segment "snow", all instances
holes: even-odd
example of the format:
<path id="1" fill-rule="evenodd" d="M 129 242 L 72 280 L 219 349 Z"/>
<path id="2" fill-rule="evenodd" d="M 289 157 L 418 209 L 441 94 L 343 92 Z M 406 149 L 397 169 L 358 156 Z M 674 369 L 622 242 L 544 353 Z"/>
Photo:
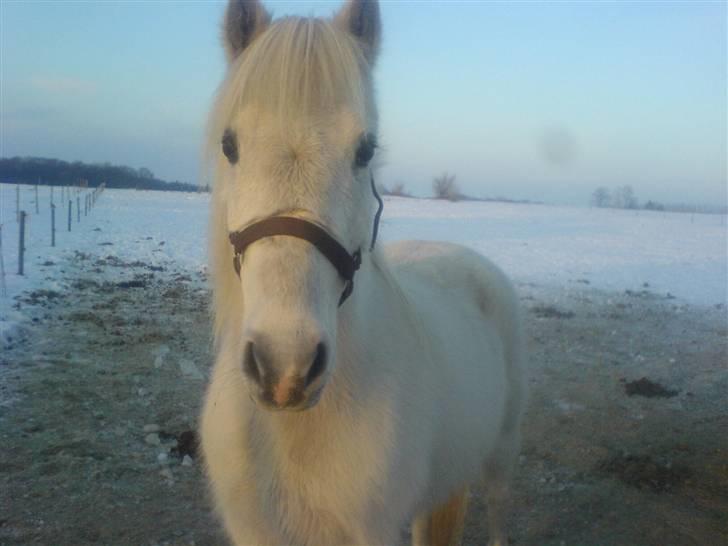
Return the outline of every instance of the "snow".
<path id="1" fill-rule="evenodd" d="M 209 196 L 205 194 L 124 190 L 105 190 L 86 217 L 83 211 L 84 193 L 72 194 L 72 231 L 67 232 L 67 193 L 62 204 L 58 187 L 53 191 L 56 205 L 56 247 L 51 247 L 50 187 L 39 187 L 39 214 L 35 213 L 35 192 L 33 186 L 21 186 L 21 210 L 27 210 L 25 273 L 22 277 L 18 275 L 18 224 L 16 220 L 16 185 L 0 184 L 0 222 L 2 226 L 2 252 L 5 268 L 6 296 L 2 295 L 2 281 L 0 281 L 0 341 L 12 335 L 13 331 L 29 320 L 24 310 L 18 311 L 13 308 L 14 298 L 21 293 L 40 289 L 60 291 L 64 289 L 63 281 L 53 272 L 63 264 L 64 257 L 80 252 L 103 258 L 111 256 L 125 262 L 141 261 L 151 266 L 168 268 L 172 264 L 176 270 L 203 272 L 206 267 L 207 216 Z M 76 202 L 78 194 L 82 208 L 80 222 L 77 221 Z M 115 268 L 114 274 L 124 276 L 123 268 Z M 55 267 L 42 266 L 47 262 L 54 262 Z"/>
<path id="2" fill-rule="evenodd" d="M 382 240 L 427 239 L 458 242 L 475 249 L 498 263 L 518 284 L 530 284 L 556 290 L 575 284 L 608 291 L 645 290 L 665 296 L 669 293 L 682 302 L 701 306 L 727 303 L 727 233 L 726 216 L 578 208 L 485 202 L 457 202 L 396 198 L 387 198 L 380 232 Z M 57 217 L 56 248 L 50 246 L 50 187 L 39 187 L 39 214 L 35 213 L 33 186 L 21 186 L 21 209 L 28 211 L 25 276 L 17 275 L 18 245 L 18 225 L 15 219 L 16 185 L 0 184 L 0 218 L 6 289 L 5 297 L 0 283 L 0 339 L 28 320 L 24 310 L 13 309 L 14 298 L 21 293 L 41 289 L 63 291 L 63 282 L 45 262 L 63 263 L 64 258 L 78 251 L 97 257 L 111 256 L 127 262 L 140 260 L 148 265 L 200 273 L 206 270 L 207 221 L 209 194 L 120 190 L 105 190 L 93 209 L 77 223 L 74 200 L 72 232 L 67 232 L 67 194 L 62 204 L 59 189 L 54 189 Z"/>
<path id="3" fill-rule="evenodd" d="M 518 282 L 561 287 L 574 282 L 609 291 L 644 290 L 664 295 L 669 293 L 688 303 L 706 305 L 725 302 L 728 278 L 726 216 L 564 207 L 486 202 L 449 202 L 398 198 L 389 203 L 386 226 L 382 229 L 389 241 L 412 238 L 455 241 L 475 249 L 493 260 Z"/>

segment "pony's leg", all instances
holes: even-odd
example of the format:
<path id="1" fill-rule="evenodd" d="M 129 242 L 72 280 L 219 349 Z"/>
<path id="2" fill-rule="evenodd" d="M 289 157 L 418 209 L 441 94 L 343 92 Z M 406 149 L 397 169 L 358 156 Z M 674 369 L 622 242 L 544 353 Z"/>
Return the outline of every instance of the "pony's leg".
<path id="1" fill-rule="evenodd" d="M 507 546 L 508 542 L 505 521 L 506 523 L 508 512 L 508 506 L 510 498 L 509 492 L 509 488 L 507 484 L 495 484 L 491 483 L 486 489 L 486 495 L 487 513 L 489 536 L 488 546 Z"/>
<path id="2" fill-rule="evenodd" d="M 493 456 L 483 465 L 483 476 L 485 484 L 485 491 L 489 537 L 488 546 L 507 546 L 508 542 L 506 526 L 510 501 L 510 485 L 520 442 L 518 431 L 514 431 L 506 435 L 501 441 L 501 445 Z"/>
<path id="3" fill-rule="evenodd" d="M 468 502 L 468 487 L 460 492 L 453 495 L 449 501 L 432 512 L 418 517 L 413 524 L 412 533 L 412 546 L 460 546 Z"/>

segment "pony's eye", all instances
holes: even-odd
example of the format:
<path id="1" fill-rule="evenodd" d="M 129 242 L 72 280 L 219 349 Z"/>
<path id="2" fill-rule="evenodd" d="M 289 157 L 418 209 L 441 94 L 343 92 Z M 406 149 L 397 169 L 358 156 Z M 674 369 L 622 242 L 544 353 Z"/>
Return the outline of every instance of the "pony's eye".
<path id="1" fill-rule="evenodd" d="M 226 129 L 222 138 L 222 150 L 224 154 L 227 158 L 230 163 L 233 164 L 237 163 L 239 157 L 238 152 L 238 148 L 237 137 L 234 131 L 230 129 Z"/>
<path id="2" fill-rule="evenodd" d="M 372 158 L 377 147 L 376 136 L 372 134 L 366 134 L 361 139 L 355 155 L 355 166 L 361 168 L 366 167 Z"/>

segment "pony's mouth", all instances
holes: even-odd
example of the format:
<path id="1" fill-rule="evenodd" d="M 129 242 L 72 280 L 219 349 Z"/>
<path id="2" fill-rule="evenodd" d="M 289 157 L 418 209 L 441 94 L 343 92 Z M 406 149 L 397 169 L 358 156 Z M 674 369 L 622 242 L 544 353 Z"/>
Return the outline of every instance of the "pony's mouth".
<path id="1" fill-rule="evenodd" d="M 292 404 L 280 405 L 275 403 L 270 396 L 263 394 L 259 394 L 249 393 L 249 396 L 256 406 L 266 411 L 275 412 L 303 412 L 312 408 L 318 404 L 324 391 L 325 382 L 315 388 L 310 394 L 306 395 L 300 400 Z"/>

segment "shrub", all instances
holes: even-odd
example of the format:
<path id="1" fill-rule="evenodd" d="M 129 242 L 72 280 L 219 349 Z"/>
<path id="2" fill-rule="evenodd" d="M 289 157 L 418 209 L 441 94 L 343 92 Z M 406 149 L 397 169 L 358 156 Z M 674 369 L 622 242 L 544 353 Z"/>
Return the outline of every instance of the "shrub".
<path id="1" fill-rule="evenodd" d="M 451 175 L 446 172 L 440 176 L 433 179 L 433 192 L 436 199 L 447 199 L 451 201 L 458 201 L 462 196 L 455 181 L 457 176 Z"/>

